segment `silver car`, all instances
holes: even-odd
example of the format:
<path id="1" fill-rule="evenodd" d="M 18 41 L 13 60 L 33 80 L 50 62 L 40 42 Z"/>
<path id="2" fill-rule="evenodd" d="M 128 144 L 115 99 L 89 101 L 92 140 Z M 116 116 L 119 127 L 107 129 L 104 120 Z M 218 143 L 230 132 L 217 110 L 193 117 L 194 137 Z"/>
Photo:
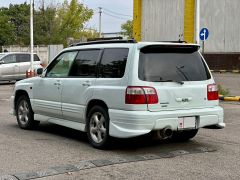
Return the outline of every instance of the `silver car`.
<path id="1" fill-rule="evenodd" d="M 30 67 L 30 53 L 16 52 L 8 52 L 6 53 L 0 53 L 0 80 L 18 80 L 26 78 L 26 72 Z M 41 61 L 40 60 L 37 54 L 34 54 L 34 69 L 37 68 L 42 67 Z"/>

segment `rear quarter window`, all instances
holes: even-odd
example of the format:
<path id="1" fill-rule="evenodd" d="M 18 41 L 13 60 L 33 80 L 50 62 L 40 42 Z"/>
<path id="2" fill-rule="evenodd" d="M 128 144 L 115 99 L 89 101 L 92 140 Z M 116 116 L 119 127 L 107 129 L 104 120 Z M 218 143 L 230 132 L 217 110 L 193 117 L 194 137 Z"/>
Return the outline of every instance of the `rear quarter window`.
<path id="1" fill-rule="evenodd" d="M 139 69 L 138 73 L 139 79 L 146 81 L 156 82 L 172 80 L 175 81 L 199 81 L 206 80 L 211 78 L 210 74 L 202 58 L 197 49 L 193 48 L 173 47 L 164 47 L 158 46 L 160 47 L 153 47 L 145 48 L 140 51 L 139 62 Z"/>
<path id="2" fill-rule="evenodd" d="M 31 60 L 30 55 L 30 54 L 16 54 L 17 62 L 30 62 L 30 58 Z"/>
<path id="3" fill-rule="evenodd" d="M 40 60 L 37 54 L 34 54 L 34 61 L 40 61 Z"/>

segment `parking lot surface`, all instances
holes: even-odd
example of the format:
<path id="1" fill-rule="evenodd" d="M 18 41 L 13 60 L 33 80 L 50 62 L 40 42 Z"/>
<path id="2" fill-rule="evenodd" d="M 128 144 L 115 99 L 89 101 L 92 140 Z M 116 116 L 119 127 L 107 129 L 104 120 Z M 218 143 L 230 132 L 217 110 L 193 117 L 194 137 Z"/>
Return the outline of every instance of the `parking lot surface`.
<path id="1" fill-rule="evenodd" d="M 240 119 L 240 102 L 221 102 L 221 106 L 224 108 L 225 116 L 226 128 L 221 130 L 211 129 L 201 129 L 196 137 L 189 142 L 181 143 L 166 142 L 154 140 L 149 136 L 145 136 L 126 140 L 115 140 L 111 149 L 106 151 L 94 149 L 89 144 L 85 133 L 80 132 L 63 127 L 42 122 L 38 129 L 32 131 L 22 130 L 18 128 L 15 117 L 9 115 L 9 98 L 12 92 L 13 84 L 5 83 L 0 83 L 0 177 L 4 175 L 11 175 L 10 178 L 23 179 L 37 178 L 44 179 L 148 179 L 240 179 Z M 236 95 L 239 91 L 239 83 L 240 75 L 236 74 L 214 74 L 216 81 Z"/>

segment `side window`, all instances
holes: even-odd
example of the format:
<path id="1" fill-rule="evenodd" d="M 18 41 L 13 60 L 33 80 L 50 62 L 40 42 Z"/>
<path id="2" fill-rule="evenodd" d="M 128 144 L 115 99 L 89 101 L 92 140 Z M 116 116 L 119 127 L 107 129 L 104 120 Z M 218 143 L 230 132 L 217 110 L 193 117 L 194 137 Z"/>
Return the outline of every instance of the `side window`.
<path id="1" fill-rule="evenodd" d="M 30 54 L 16 54 L 16 61 L 19 62 L 30 62 Z"/>
<path id="2" fill-rule="evenodd" d="M 40 61 L 40 60 L 37 54 L 34 54 L 34 61 Z"/>
<path id="3" fill-rule="evenodd" d="M 69 72 L 69 76 L 87 77 L 96 77 L 96 75 L 97 65 L 100 53 L 100 50 L 82 50 L 81 52 L 80 50 L 74 62 L 70 74 Z"/>
<path id="4" fill-rule="evenodd" d="M 123 77 L 125 70 L 126 63 L 128 55 L 129 50 L 126 48 L 108 48 L 110 49 L 105 49 L 102 58 L 100 68 L 100 77 L 105 78 L 119 78 Z"/>
<path id="5" fill-rule="evenodd" d="M 8 55 L 3 58 L 2 61 L 4 61 L 4 64 L 16 63 L 16 58 L 15 54 L 11 54 L 13 55 Z"/>
<path id="6" fill-rule="evenodd" d="M 75 58 L 77 54 L 77 51 L 72 51 L 74 52 L 66 52 L 57 57 L 49 67 L 47 70 L 46 77 L 67 77 L 69 73 L 69 71 Z"/>

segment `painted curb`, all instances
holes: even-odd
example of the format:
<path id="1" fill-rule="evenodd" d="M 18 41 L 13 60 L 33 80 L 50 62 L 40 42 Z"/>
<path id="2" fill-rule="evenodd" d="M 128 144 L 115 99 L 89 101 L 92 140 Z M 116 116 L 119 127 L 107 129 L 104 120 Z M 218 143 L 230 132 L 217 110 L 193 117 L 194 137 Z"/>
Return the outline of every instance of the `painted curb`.
<path id="1" fill-rule="evenodd" d="M 219 96 L 219 100 L 226 101 L 240 101 L 240 96 Z"/>
<path id="2" fill-rule="evenodd" d="M 210 70 L 211 72 L 224 73 L 240 73 L 240 70 Z"/>

